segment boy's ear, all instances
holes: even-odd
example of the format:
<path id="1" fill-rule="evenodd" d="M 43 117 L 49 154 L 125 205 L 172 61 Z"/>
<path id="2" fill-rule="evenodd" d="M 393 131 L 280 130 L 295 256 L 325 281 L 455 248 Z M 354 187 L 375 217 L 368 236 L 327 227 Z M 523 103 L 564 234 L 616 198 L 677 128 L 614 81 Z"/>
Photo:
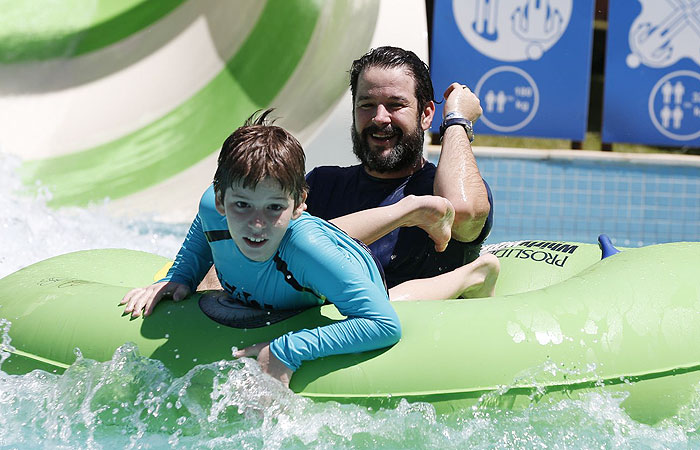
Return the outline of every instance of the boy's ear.
<path id="1" fill-rule="evenodd" d="M 216 192 L 215 195 L 215 205 L 216 209 L 221 215 L 225 216 L 226 214 L 225 209 L 223 203 L 223 196 L 221 192 Z"/>
<path id="2" fill-rule="evenodd" d="M 301 216 L 301 215 L 307 208 L 305 201 L 307 197 L 307 193 L 305 192 L 304 192 L 301 197 L 301 201 L 297 207 L 295 209 L 292 215 L 292 219 L 296 219 Z"/>

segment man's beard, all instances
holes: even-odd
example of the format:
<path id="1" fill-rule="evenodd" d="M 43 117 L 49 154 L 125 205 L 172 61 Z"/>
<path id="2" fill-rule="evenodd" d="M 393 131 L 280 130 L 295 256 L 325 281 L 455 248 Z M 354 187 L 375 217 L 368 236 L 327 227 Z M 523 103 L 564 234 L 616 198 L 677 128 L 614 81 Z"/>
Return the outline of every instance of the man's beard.
<path id="1" fill-rule="evenodd" d="M 396 145 L 392 148 L 388 154 L 384 155 L 377 151 L 373 151 L 368 144 L 368 137 L 373 133 L 381 131 L 387 128 L 381 129 L 375 125 L 372 125 L 363 130 L 361 134 L 357 132 L 353 121 L 351 133 L 353 144 L 353 152 L 367 169 L 379 173 L 383 173 L 403 170 L 414 165 L 419 161 L 423 151 L 424 135 L 419 123 L 414 132 L 406 135 L 404 135 L 402 130 L 397 127 L 391 129 L 396 132 L 397 141 Z"/>

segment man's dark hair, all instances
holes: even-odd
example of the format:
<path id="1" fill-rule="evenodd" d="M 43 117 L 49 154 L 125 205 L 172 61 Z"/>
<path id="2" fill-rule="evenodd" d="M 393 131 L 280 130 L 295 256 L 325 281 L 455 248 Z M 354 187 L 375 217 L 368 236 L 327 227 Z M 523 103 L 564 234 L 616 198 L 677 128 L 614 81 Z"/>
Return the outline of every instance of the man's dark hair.
<path id="1" fill-rule="evenodd" d="M 389 68 L 402 67 L 406 69 L 413 78 L 415 85 L 415 94 L 418 101 L 419 111 L 422 111 L 429 102 L 434 100 L 434 92 L 429 70 L 428 66 L 413 52 L 396 47 L 384 46 L 372 50 L 353 62 L 350 71 L 350 86 L 352 95 L 353 105 L 355 101 L 358 81 L 360 75 L 363 70 L 370 67 Z"/>
<path id="2" fill-rule="evenodd" d="M 294 136 L 283 128 L 272 125 L 274 121 L 266 118 L 274 109 L 268 109 L 262 112 L 258 111 L 249 117 L 243 126 L 237 129 L 224 141 L 218 159 L 217 169 L 213 181 L 215 192 L 223 195 L 227 188 L 239 183 L 244 187 L 254 189 L 258 183 L 267 178 L 275 179 L 284 191 L 293 198 L 296 206 L 300 204 L 307 189 L 305 178 L 305 157 L 302 146 Z"/>

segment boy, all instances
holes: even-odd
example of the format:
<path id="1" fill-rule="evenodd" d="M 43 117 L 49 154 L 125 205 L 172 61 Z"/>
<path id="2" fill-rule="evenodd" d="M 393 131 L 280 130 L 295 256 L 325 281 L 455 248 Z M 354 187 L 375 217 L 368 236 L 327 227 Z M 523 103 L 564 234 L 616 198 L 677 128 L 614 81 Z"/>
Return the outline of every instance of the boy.
<path id="1" fill-rule="evenodd" d="M 389 302 L 389 295 L 398 300 L 434 298 L 437 286 L 448 285 L 450 290 L 440 293 L 442 299 L 458 295 L 466 289 L 477 296 L 492 295 L 494 279 L 480 279 L 493 270 L 468 265 L 463 273 L 451 272 L 453 279 L 443 281 L 412 280 L 387 292 L 380 266 L 366 247 L 335 226 L 305 213 L 306 183 L 304 177 L 304 154 L 300 144 L 290 133 L 266 122 L 269 109 L 254 120 L 254 115 L 223 143 L 213 184 L 203 195 L 198 213 L 172 267 L 164 279 L 148 287 L 133 290 L 124 297 L 125 313 L 149 315 L 159 300 L 168 294 L 178 301 L 189 295 L 204 277 L 213 262 L 222 287 L 231 295 L 241 296 L 251 305 L 279 309 L 300 309 L 323 304 L 327 298 L 349 319 L 323 327 L 289 333 L 268 343 L 261 343 L 239 351 L 234 356 L 256 356 L 263 370 L 288 385 L 292 373 L 303 361 L 329 355 L 365 351 L 393 345 L 400 339 L 401 330 L 397 315 Z M 437 240 L 448 241 L 452 215 L 449 202 L 438 197 L 412 198 L 386 212 L 405 212 L 398 209 L 408 207 L 407 217 L 427 211 L 442 211 L 442 219 L 424 226 Z M 342 224 L 362 234 L 370 225 L 350 215 Z M 490 255 L 484 258 L 492 263 Z"/>

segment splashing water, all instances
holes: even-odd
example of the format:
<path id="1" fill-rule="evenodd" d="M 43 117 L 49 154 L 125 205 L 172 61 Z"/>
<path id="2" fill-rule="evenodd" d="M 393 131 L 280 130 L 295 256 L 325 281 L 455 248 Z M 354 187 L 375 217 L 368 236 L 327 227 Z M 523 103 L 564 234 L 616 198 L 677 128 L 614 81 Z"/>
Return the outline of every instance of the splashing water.
<path id="1" fill-rule="evenodd" d="M 79 250 L 99 248 L 123 248 L 138 249 L 170 257 L 175 256 L 190 224 L 166 224 L 150 221 L 148 217 L 137 220 L 111 217 L 105 204 L 81 208 L 66 208 L 54 210 L 45 205 L 51 194 L 43 189 L 38 198 L 32 198 L 21 194 L 24 190 L 19 177 L 15 172 L 21 164 L 18 158 L 0 154 L 0 231 L 0 278 L 30 264 L 58 255 Z"/>
<path id="2" fill-rule="evenodd" d="M 136 347 L 127 343 L 117 350 L 110 361 L 99 362 L 83 358 L 76 348 L 76 362 L 61 375 L 38 371 L 19 376 L 2 373 L 2 364 L 11 345 L 12 323 L 0 321 L 0 448 L 32 449 L 36 448 L 95 449 L 129 448 L 158 449 L 239 448 L 243 449 L 274 448 L 700 448 L 700 401 L 687 406 L 674 418 L 655 426 L 636 423 L 619 407 L 623 398 L 604 392 L 588 394 L 581 399 L 534 403 L 526 409 L 513 411 L 484 408 L 438 416 L 430 404 L 401 402 L 395 409 L 374 410 L 358 406 L 333 403 L 316 403 L 297 395 L 262 374 L 254 361 L 246 358 L 197 366 L 180 378 L 173 375 L 160 362 L 140 356 Z M 105 205 L 55 210 L 46 207 L 47 192 L 34 199 L 22 195 L 22 184 L 15 173 L 20 161 L 0 153 L 0 278 L 37 261 L 67 252 L 95 248 L 117 247 L 137 249 L 171 257 L 176 253 L 189 225 L 157 223 L 146 218 L 136 220 L 110 216 Z"/>

